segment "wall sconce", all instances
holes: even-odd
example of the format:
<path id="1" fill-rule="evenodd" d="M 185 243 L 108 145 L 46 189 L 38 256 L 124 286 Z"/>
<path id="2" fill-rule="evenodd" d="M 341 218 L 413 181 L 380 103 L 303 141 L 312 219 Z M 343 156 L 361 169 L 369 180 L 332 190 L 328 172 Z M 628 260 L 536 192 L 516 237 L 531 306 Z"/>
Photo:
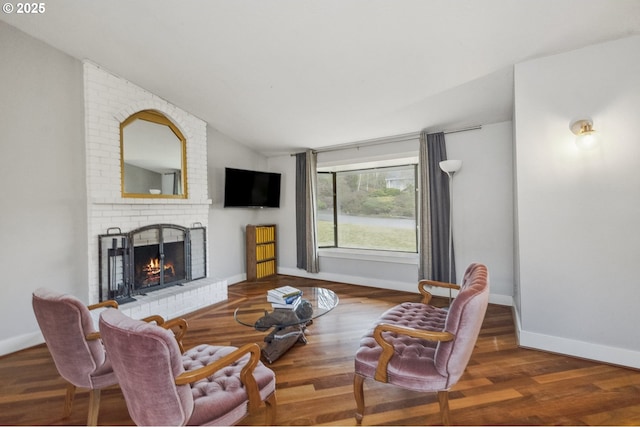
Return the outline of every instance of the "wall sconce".
<path id="1" fill-rule="evenodd" d="M 583 150 L 590 150 L 596 147 L 600 141 L 600 134 L 593 129 L 593 120 L 589 117 L 585 117 L 583 118 L 575 119 L 570 122 L 570 129 L 577 136 L 575 142 L 578 147 Z"/>

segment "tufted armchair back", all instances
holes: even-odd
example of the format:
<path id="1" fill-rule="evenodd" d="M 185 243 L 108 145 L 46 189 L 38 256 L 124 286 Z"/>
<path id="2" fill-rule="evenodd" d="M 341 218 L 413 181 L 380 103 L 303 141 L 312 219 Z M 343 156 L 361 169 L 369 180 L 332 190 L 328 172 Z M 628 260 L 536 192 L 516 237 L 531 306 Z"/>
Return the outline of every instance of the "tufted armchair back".
<path id="1" fill-rule="evenodd" d="M 32 298 L 32 304 L 35 316 L 58 371 L 62 377 L 70 383 L 78 387 L 93 389 L 106 387 L 117 383 L 116 379 L 107 360 L 104 348 L 101 339 L 87 340 L 87 336 L 97 332 L 94 325 L 92 317 L 87 307 L 77 297 L 41 288 L 34 291 Z"/>
<path id="2" fill-rule="evenodd" d="M 96 425 L 98 420 L 99 406 L 101 389 L 116 384 L 117 379 L 94 324 L 90 310 L 108 306 L 117 306 L 116 301 L 107 301 L 87 307 L 76 297 L 39 287 L 32 295 L 32 306 L 38 323 L 59 374 L 68 382 L 64 406 L 64 417 L 68 417 L 71 413 L 74 396 L 77 387 L 89 389 L 89 407 L 87 425 Z"/>
<path id="3" fill-rule="evenodd" d="M 456 383 L 461 376 L 469 361 L 483 321 L 488 303 L 489 292 L 487 268 L 483 265 L 476 263 L 468 267 L 459 293 L 452 303 L 445 321 L 444 331 L 452 334 L 456 337 L 450 341 L 439 342 L 435 352 L 434 361 L 436 369 L 442 376 L 447 378 L 447 388 Z"/>
<path id="4" fill-rule="evenodd" d="M 479 280 L 483 280 L 488 281 L 488 275 L 486 267 L 482 264 L 478 263 L 471 263 L 466 269 L 460 286 L 460 290 L 464 290 L 466 288 L 470 286 L 474 283 L 477 285 Z"/>
<path id="5" fill-rule="evenodd" d="M 193 399 L 189 385 L 176 386 L 174 379 L 184 371 L 179 347 L 172 332 L 152 324 L 130 318 L 115 310 L 109 309 L 102 313 L 100 320 L 100 332 L 111 357 L 114 370 L 118 376 L 120 385 L 131 417 L 137 425 L 184 425 L 191 416 L 194 406 Z"/>

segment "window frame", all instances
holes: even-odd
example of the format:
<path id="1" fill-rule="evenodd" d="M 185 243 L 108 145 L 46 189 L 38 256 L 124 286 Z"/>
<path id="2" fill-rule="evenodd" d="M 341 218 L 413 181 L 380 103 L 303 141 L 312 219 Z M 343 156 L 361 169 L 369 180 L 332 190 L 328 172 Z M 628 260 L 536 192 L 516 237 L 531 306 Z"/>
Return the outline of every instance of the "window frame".
<path id="1" fill-rule="evenodd" d="M 332 193 L 333 236 L 334 245 L 319 245 L 318 249 L 324 250 L 333 249 L 352 251 L 385 252 L 401 254 L 417 254 L 419 246 L 419 235 L 418 231 L 419 227 L 419 202 L 418 193 L 419 189 L 418 164 L 413 162 L 408 162 L 395 165 L 370 167 L 357 167 L 334 170 L 317 171 L 317 175 L 326 174 L 331 175 Z M 394 249 L 364 248 L 344 246 L 340 246 L 339 238 L 338 205 L 338 197 L 337 182 L 338 174 L 377 170 L 395 168 L 401 168 L 403 167 L 411 167 L 413 171 L 414 197 L 414 211 L 415 225 L 414 229 L 415 245 L 415 250 L 411 251 Z"/>

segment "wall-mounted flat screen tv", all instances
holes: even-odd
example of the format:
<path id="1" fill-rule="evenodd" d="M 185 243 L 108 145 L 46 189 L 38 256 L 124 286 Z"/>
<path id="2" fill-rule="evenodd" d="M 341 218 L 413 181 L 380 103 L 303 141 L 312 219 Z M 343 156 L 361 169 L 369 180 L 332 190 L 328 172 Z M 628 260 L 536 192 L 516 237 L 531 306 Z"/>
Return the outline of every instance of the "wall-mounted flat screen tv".
<path id="1" fill-rule="evenodd" d="M 229 168 L 225 168 L 225 182 L 224 207 L 260 207 L 279 208 L 280 204 L 280 194 L 281 174 L 240 169 Z"/>

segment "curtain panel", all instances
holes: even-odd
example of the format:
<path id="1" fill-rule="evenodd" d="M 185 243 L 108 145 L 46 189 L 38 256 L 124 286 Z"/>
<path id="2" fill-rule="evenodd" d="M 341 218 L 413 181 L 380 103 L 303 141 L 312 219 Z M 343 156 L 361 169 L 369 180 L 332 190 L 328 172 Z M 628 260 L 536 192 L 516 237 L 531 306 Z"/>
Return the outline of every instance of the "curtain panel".
<path id="1" fill-rule="evenodd" d="M 296 229 L 297 267 L 311 273 L 317 273 L 319 270 L 319 264 L 317 252 L 316 196 L 317 182 L 317 154 L 309 149 L 304 153 L 296 153 Z"/>
<path id="2" fill-rule="evenodd" d="M 438 163 L 447 159 L 444 132 L 429 134 L 424 130 L 420 136 L 419 170 L 420 174 L 420 197 L 419 206 L 420 210 L 419 257 L 419 279 L 428 279 L 456 283 L 455 268 L 455 259 L 452 248 L 451 266 L 452 274 L 449 278 L 449 216 L 450 208 L 448 176 L 440 168 Z"/>

